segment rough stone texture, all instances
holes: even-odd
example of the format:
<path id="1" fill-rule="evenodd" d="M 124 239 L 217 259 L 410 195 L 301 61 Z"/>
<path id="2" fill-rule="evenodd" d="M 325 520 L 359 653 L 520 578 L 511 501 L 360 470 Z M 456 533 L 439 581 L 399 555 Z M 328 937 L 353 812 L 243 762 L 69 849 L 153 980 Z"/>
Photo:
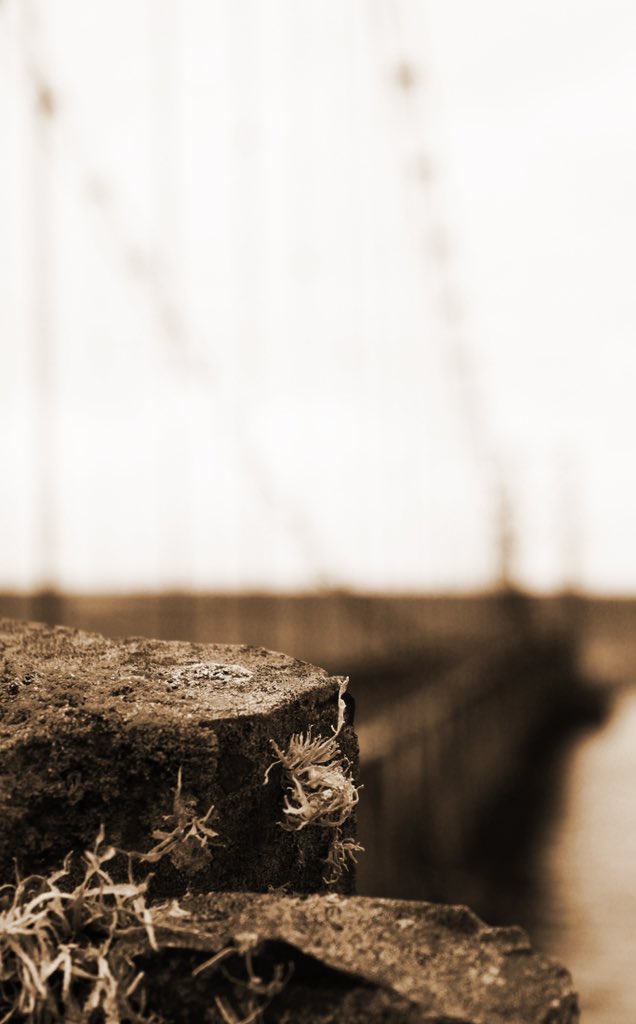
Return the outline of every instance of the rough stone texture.
<path id="1" fill-rule="evenodd" d="M 264 771 L 273 760 L 270 738 L 285 748 L 291 734 L 313 726 L 314 732 L 329 735 L 337 720 L 339 678 L 302 662 L 256 647 L 163 642 L 136 638 L 113 641 L 92 633 L 0 619 L 0 881 L 14 878 L 14 859 L 23 874 L 57 867 L 68 850 L 91 847 L 102 822 L 109 841 L 124 850 L 148 851 L 154 843 L 150 832 L 166 826 L 163 818 L 171 813 L 179 767 L 183 776 L 183 795 L 202 816 L 213 803 L 217 813 L 212 823 L 224 845 L 214 846 L 211 864 L 177 870 L 167 857 L 152 866 L 154 894 L 178 895 L 187 890 L 238 889 L 263 891 L 272 886 L 300 892 L 320 891 L 330 830 L 310 828 L 297 835 L 280 829 L 282 796 L 280 768 L 272 771 L 269 784 L 263 787 Z M 338 738 L 342 749 L 357 770 L 357 744 L 351 723 L 347 723 Z M 348 892 L 354 883 L 349 873 L 339 887 Z"/>
<path id="2" fill-rule="evenodd" d="M 202 1020 L 204 1007 L 214 1006 L 214 995 L 222 992 L 231 1004 L 232 992 L 219 966 L 192 978 L 192 969 L 226 947 L 255 951 L 257 974 L 267 981 L 275 964 L 295 964 L 286 989 L 271 1002 L 264 1020 L 299 1024 L 360 1024 L 364 1021 L 388 1021 L 409 1024 L 571 1024 L 579 1020 L 577 999 L 567 970 L 531 950 L 527 936 L 520 928 L 489 928 L 465 907 L 332 895 L 292 897 L 269 894 L 224 894 L 189 897 L 181 903 L 188 916 L 173 917 L 175 906 L 163 911 L 164 926 L 157 929 L 159 953 L 150 952 L 144 935 L 132 941 L 132 951 L 145 971 L 152 1003 L 176 1022 Z M 222 965 L 231 977 L 241 977 L 241 957 L 238 953 Z"/>

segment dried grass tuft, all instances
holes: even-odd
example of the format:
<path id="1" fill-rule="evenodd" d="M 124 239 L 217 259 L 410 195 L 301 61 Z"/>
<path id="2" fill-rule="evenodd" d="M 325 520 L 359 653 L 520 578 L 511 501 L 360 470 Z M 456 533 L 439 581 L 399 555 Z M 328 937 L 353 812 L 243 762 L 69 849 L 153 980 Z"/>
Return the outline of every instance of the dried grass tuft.
<path id="1" fill-rule="evenodd" d="M 143 997 L 136 997 L 143 977 L 126 958 L 112 956 L 113 942 L 131 929 L 144 928 L 152 949 L 157 949 L 152 914 L 145 900 L 147 882 L 115 882 L 106 866 L 117 854 L 115 848 L 104 844 L 104 830 L 101 826 L 92 850 L 83 853 L 84 878 L 72 889 L 63 884 L 70 874 L 71 856 L 67 857 L 62 869 L 48 876 L 34 875 L 0 888 L 0 1024 L 13 1020 L 37 1024 L 53 1024 L 64 1021 L 79 1024 L 97 1019 L 107 1024 L 142 1024 L 159 1023 L 159 1018 L 145 1015 Z"/>
<path id="2" fill-rule="evenodd" d="M 163 817 L 167 827 L 155 829 L 150 835 L 158 842 L 146 853 L 131 853 L 135 858 L 144 863 L 156 863 L 168 856 L 174 866 L 188 874 L 193 874 L 207 867 L 213 857 L 209 846 L 218 840 L 219 834 L 208 824 L 215 818 L 215 808 L 212 804 L 204 816 L 196 815 L 196 799 L 192 797 L 184 797 L 182 791 L 182 771 L 180 767 L 178 774 L 172 813 Z"/>

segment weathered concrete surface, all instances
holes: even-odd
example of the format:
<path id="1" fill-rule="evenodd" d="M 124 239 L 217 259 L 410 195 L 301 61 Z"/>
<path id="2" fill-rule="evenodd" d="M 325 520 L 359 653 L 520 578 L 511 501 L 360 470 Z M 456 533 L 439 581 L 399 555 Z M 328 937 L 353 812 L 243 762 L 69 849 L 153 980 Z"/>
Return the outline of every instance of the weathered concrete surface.
<path id="1" fill-rule="evenodd" d="M 521 928 L 489 928 L 464 907 L 333 895 L 301 897 L 227 893 L 187 898 L 180 905 L 187 914 L 175 917 L 175 906 L 165 909 L 157 935 L 160 953 L 151 953 L 145 936 L 139 935 L 132 948 L 145 972 L 151 1003 L 175 1021 L 199 1020 L 218 994 L 240 1015 L 247 1005 L 237 1000 L 241 988 L 228 986 L 228 977 L 245 979 L 245 952 L 252 952 L 254 972 L 266 983 L 274 974 L 275 964 L 295 967 L 285 987 L 271 1002 L 265 1020 L 299 1024 L 361 1024 L 365 1021 L 388 1021 L 409 1024 L 573 1024 L 579 1019 L 577 998 L 567 971 L 548 959 L 533 952 Z M 192 970 L 219 951 L 234 948 L 234 956 L 192 977 Z"/>
<path id="2" fill-rule="evenodd" d="M 90 633 L 0 619 L 0 882 L 14 878 L 14 858 L 22 873 L 55 869 L 69 850 L 90 848 L 102 823 L 109 842 L 122 849 L 148 852 L 154 844 L 152 830 L 170 830 L 178 770 L 182 769 L 183 799 L 202 818 L 213 804 L 216 812 L 207 822 L 220 836 L 207 845 L 208 855 L 176 866 L 168 855 L 146 867 L 155 871 L 154 893 L 176 895 L 188 890 L 239 889 L 262 891 L 271 886 L 288 886 L 291 891 L 320 891 L 330 830 L 311 828 L 295 834 L 279 828 L 283 798 L 279 770 L 273 770 L 268 786 L 263 786 L 264 771 L 274 759 L 270 738 L 284 748 L 291 734 L 308 729 L 330 736 L 337 720 L 339 679 L 300 661 L 256 647 L 163 642 L 136 638 L 114 641 Z M 351 724 L 346 724 L 338 739 L 344 753 L 357 767 L 357 744 Z M 350 872 L 338 887 L 348 891 L 353 884 Z"/>

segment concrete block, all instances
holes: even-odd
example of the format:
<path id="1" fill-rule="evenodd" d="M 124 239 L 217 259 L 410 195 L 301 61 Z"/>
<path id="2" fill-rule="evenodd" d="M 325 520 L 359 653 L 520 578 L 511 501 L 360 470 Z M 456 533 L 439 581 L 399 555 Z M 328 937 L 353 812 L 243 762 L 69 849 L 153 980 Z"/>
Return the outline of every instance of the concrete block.
<path id="1" fill-rule="evenodd" d="M 155 873 L 151 892 L 156 896 L 226 889 L 261 891 L 282 886 L 297 892 L 324 891 L 325 860 L 331 839 L 329 828 L 282 829 L 284 791 L 280 764 L 271 771 L 268 785 L 263 784 L 264 773 L 275 757 L 270 741 L 285 749 L 293 733 L 332 736 L 338 721 L 342 680 L 308 664 L 258 647 L 163 642 L 138 638 L 113 640 L 92 633 L 2 619 L 0 623 L 0 882 L 13 880 L 15 862 L 22 874 L 56 869 L 68 851 L 91 848 L 101 824 L 109 842 L 121 849 L 146 854 L 163 850 L 165 855 L 139 863 Z M 348 709 L 337 742 L 357 772 L 357 744 Z M 331 888 L 350 892 L 354 876 L 348 871 Z M 353 814 L 343 828 L 343 835 L 352 837 L 355 827 Z M 171 834 L 180 838 L 178 845 L 161 838 Z"/>
<path id="2" fill-rule="evenodd" d="M 316 895 L 300 898 L 274 894 L 223 894 L 185 898 L 177 914 L 174 905 L 157 914 L 157 951 L 152 951 L 142 930 L 128 947 L 137 971 L 143 968 L 150 1006 L 177 1022 L 201 1020 L 206 1009 L 210 1020 L 261 1019 L 257 1012 L 267 1010 L 265 1020 L 282 1024 L 358 1024 L 390 1021 L 395 1024 L 574 1024 L 579 1019 L 578 1002 L 567 970 L 533 951 L 521 928 L 489 928 L 465 907 L 334 895 Z"/>

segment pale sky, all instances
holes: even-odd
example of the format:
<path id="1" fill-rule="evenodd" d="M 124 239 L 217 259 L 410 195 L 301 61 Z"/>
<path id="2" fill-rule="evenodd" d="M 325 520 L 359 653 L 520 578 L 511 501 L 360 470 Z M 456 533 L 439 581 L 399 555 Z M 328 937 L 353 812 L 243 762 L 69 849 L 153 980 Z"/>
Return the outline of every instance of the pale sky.
<path id="1" fill-rule="evenodd" d="M 636 547 L 630 539 L 636 508 L 635 428 L 636 296 L 631 280 L 636 222 L 636 5 L 624 2 L 510 2 L 347 0 L 62 0 L 5 0 L 0 13 L 0 302 L 0 386 L 4 495 L 0 510 L 0 586 L 29 588 L 46 575 L 62 586 L 82 590 L 178 586 L 212 589 L 342 586 L 418 590 L 490 586 L 497 573 L 497 478 L 505 478 L 516 532 L 515 575 L 522 585 L 545 590 L 569 582 L 604 591 L 636 592 Z M 43 341 L 53 354 L 44 410 L 37 382 Z M 35 116 L 32 97 L 44 83 L 52 95 L 53 117 Z"/>

